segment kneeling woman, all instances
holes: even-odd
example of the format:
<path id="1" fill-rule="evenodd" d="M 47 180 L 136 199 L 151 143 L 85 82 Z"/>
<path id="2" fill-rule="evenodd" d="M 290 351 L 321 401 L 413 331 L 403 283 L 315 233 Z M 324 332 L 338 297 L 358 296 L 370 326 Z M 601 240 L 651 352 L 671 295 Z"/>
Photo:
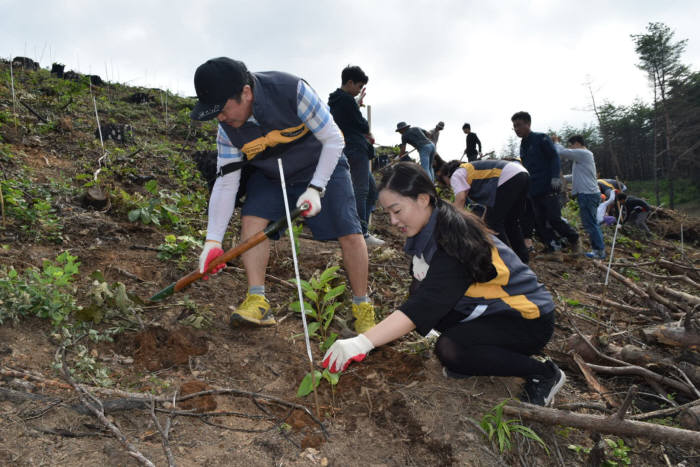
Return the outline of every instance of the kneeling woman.
<path id="1" fill-rule="evenodd" d="M 489 232 L 481 220 L 472 214 L 459 212 L 450 204 L 439 199 L 432 182 L 417 164 L 402 162 L 385 172 L 378 189 L 381 206 L 390 213 L 391 222 L 408 236 L 404 249 L 412 258 L 412 273 L 415 279 L 409 298 L 402 306 L 374 327 L 356 337 L 337 341 L 324 356 L 323 366 L 334 372 L 345 370 L 351 361 L 361 361 L 373 348 L 390 342 L 414 330 L 426 336 L 432 328 L 442 333 L 436 344 L 436 353 L 448 376 L 463 377 L 474 375 L 518 376 L 526 379 L 524 400 L 541 405 L 550 405 L 566 379 L 564 373 L 551 361 L 542 362 L 530 356 L 542 350 L 552 336 L 554 320 L 554 306 L 551 296 L 529 268 L 505 245 Z"/>

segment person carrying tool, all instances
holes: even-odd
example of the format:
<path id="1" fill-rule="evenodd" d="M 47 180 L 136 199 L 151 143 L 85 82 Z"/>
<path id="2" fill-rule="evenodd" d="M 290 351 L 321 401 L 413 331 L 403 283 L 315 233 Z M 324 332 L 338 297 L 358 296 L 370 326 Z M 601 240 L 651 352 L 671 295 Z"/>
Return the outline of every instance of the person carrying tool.
<path id="1" fill-rule="evenodd" d="M 585 141 L 581 135 L 571 136 L 568 140 L 568 150 L 560 144 L 560 138 L 553 134 L 552 139 L 555 144 L 555 149 L 561 158 L 572 160 L 572 194 L 577 200 L 582 224 L 589 236 L 592 248 L 591 252 L 586 253 L 587 258 L 602 259 L 606 257 L 603 236 L 597 218 L 597 211 L 600 201 L 600 195 L 596 179 L 596 168 L 593 153 L 585 147 Z"/>
<path id="2" fill-rule="evenodd" d="M 572 248 L 572 252 L 576 254 L 580 253 L 579 235 L 575 229 L 562 219 L 557 193 L 561 190 L 562 184 L 560 176 L 560 159 L 549 136 L 531 131 L 531 117 L 529 113 L 521 111 L 514 114 L 511 118 L 515 134 L 521 138 L 520 153 L 520 158 L 524 166 L 529 172 L 531 181 L 529 194 L 534 212 L 537 233 L 545 244 L 545 254 L 556 261 L 562 262 L 561 243 L 557 240 L 557 236 L 567 239 Z"/>
<path id="3" fill-rule="evenodd" d="M 433 158 L 435 153 L 435 146 L 433 142 L 429 140 L 426 135 L 426 131 L 418 127 L 412 127 L 405 122 L 399 122 L 396 129 L 401 135 L 401 139 L 400 152 L 398 157 L 401 158 L 406 154 L 406 144 L 408 143 L 418 150 L 421 165 L 428 175 L 430 179 L 434 181 L 435 177 L 434 171 L 432 165 Z"/>
<path id="4" fill-rule="evenodd" d="M 379 185 L 381 206 L 389 212 L 392 224 L 408 237 L 403 250 L 412 257 L 411 272 L 414 278 L 408 299 L 396 310 L 370 330 L 355 337 L 336 341 L 325 354 L 321 365 L 333 372 L 344 371 L 351 362 L 363 360 L 372 349 L 390 342 L 415 330 L 425 336 L 433 329 L 441 333 L 435 345 L 435 353 L 448 377 L 462 378 L 470 376 L 518 376 L 526 379 L 522 399 L 538 405 L 550 405 L 567 377 L 550 359 L 545 362 L 530 357 L 540 352 L 551 338 L 554 327 L 554 304 L 550 294 L 529 268 L 520 261 L 511 249 L 490 233 L 481 220 L 472 214 L 458 211 L 450 204 L 439 199 L 433 183 L 415 164 L 401 162 L 386 171 Z"/>
<path id="5" fill-rule="evenodd" d="M 529 187 L 529 175 L 526 169 L 518 162 L 502 160 L 481 160 L 465 163 L 455 160 L 445 164 L 438 173 L 438 180 L 446 185 L 451 186 L 455 196 L 454 206 L 459 210 L 463 210 L 468 198 L 477 203 L 486 207 L 485 221 L 488 227 L 495 231 L 501 241 L 512 248 L 523 263 L 528 264 L 529 254 L 523 238 L 520 221 L 525 210 L 525 201 Z"/>
<path id="6" fill-rule="evenodd" d="M 221 243 L 234 209 L 234 205 L 241 183 L 241 167 L 249 169 L 246 197 L 241 212 L 241 238 L 246 239 L 264 229 L 270 221 L 284 216 L 285 210 L 277 161 L 280 157 L 284 163 L 286 188 L 290 201 L 301 207 L 306 202 L 310 207 L 302 213 L 316 240 L 338 240 L 343 253 L 343 259 L 353 293 L 353 311 L 356 331 L 362 332 L 374 326 L 374 307 L 367 297 L 368 255 L 356 209 L 347 160 L 342 154 L 343 138 L 327 107 L 305 81 L 295 76 L 278 71 L 250 73 L 243 62 L 224 57 L 209 60 L 196 69 L 194 80 L 198 101 L 191 113 L 191 119 L 200 120 L 218 119 L 218 176 L 210 196 L 206 242 L 200 256 L 199 267 L 201 273 L 205 272 L 209 263 L 223 253 Z M 241 255 L 249 285 L 247 297 L 230 316 L 231 325 L 248 323 L 263 326 L 276 324 L 265 295 L 265 273 L 269 257 L 270 243 L 266 240 Z"/>
<path id="7" fill-rule="evenodd" d="M 468 161 L 471 162 L 481 158 L 482 154 L 482 147 L 481 142 L 478 137 L 476 133 L 471 132 L 471 127 L 469 123 L 464 123 L 463 128 L 462 126 L 463 131 L 466 135 L 466 146 L 465 150 L 463 154 L 467 156 Z"/>
<path id="8" fill-rule="evenodd" d="M 341 87 L 330 94 L 328 102 L 329 107 L 335 121 L 342 132 L 345 140 L 344 154 L 348 159 L 356 203 L 357 210 L 365 241 L 368 247 L 375 247 L 383 245 L 384 241 L 370 234 L 368 230 L 369 218 L 376 201 L 376 190 L 374 178 L 370 170 L 370 160 L 373 153 L 373 147 L 369 141 L 373 141 L 368 122 L 362 115 L 355 97 L 359 96 L 364 90 L 369 78 L 359 66 L 348 66 L 341 71 Z"/>

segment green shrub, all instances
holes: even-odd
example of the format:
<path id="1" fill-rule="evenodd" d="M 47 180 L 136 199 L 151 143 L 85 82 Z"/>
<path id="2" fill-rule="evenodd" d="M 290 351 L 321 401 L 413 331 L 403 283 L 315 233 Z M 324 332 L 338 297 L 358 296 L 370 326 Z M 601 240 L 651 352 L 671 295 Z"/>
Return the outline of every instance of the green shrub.
<path id="1" fill-rule="evenodd" d="M 45 260 L 42 269 L 31 268 L 20 274 L 12 266 L 0 268 L 0 324 L 9 321 L 16 323 L 23 317 L 34 316 L 41 318 L 50 319 L 54 326 L 59 326 L 70 314 L 76 307 L 74 295 L 73 277 L 78 274 L 78 267 L 80 263 L 76 262 L 77 257 L 71 255 L 67 252 L 63 252 L 53 261 Z"/>

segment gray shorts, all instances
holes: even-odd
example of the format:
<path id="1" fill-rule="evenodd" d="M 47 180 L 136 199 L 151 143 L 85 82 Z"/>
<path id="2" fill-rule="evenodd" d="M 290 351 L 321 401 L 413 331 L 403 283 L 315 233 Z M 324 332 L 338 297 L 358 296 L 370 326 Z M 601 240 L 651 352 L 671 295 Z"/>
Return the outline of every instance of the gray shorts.
<path id="1" fill-rule="evenodd" d="M 357 212 L 355 198 L 347 159 L 342 155 L 327 185 L 325 194 L 321 201 L 321 209 L 320 213 L 305 220 L 306 225 L 311 229 L 314 239 L 322 241 L 333 240 L 351 234 L 361 234 L 361 227 Z M 247 190 L 246 199 L 242 209 L 242 216 L 255 216 L 273 221 L 285 216 L 284 204 L 280 181 L 266 177 L 260 170 L 253 170 L 247 183 Z M 298 198 L 307 188 L 309 181 L 286 185 L 290 210 L 294 209 Z M 278 239 L 280 235 L 275 235 L 272 239 Z"/>

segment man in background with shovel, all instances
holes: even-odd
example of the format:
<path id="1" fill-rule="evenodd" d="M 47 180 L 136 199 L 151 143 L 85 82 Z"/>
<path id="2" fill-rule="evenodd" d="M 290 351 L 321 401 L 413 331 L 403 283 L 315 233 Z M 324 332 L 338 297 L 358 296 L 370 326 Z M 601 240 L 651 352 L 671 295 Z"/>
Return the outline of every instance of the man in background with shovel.
<path id="1" fill-rule="evenodd" d="M 198 101 L 190 116 L 196 120 L 219 119 L 217 145 L 218 149 L 217 178 L 210 196 L 206 242 L 199 261 L 200 273 L 205 273 L 210 262 L 223 253 L 221 243 L 233 212 L 236 196 L 241 186 L 241 168 L 247 164 L 251 169 L 246 185 L 246 198 L 241 211 L 241 238 L 245 240 L 264 229 L 269 222 L 284 216 L 285 210 L 277 159 L 283 160 L 288 198 L 298 206 L 307 203 L 310 207 L 302 213 L 316 240 L 338 240 L 342 249 L 344 263 L 353 293 L 353 311 L 356 332 L 364 332 L 374 325 L 374 307 L 367 297 L 368 255 L 357 212 L 347 159 L 342 155 L 343 138 L 327 107 L 305 81 L 295 76 L 281 72 L 250 73 L 243 62 L 221 57 L 207 61 L 196 70 L 194 80 Z M 248 278 L 248 292 L 246 298 L 231 315 L 230 325 L 248 323 L 263 326 L 276 324 L 265 295 L 264 277 L 269 257 L 270 242 L 266 240 L 244 253 L 242 259 Z M 211 272 L 217 273 L 225 265 L 220 265 Z"/>

